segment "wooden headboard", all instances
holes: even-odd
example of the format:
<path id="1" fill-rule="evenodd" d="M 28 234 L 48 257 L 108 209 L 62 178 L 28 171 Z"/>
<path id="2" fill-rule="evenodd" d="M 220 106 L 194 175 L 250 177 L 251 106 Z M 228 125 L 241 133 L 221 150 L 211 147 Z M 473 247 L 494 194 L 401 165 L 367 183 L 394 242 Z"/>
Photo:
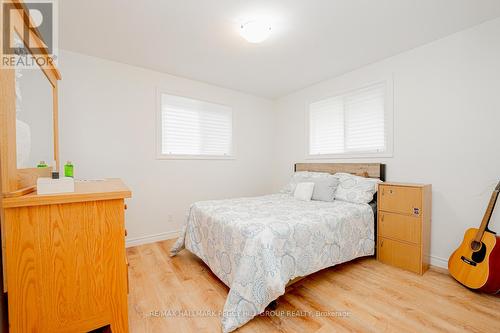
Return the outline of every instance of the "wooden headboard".
<path id="1" fill-rule="evenodd" d="M 348 173 L 364 177 L 371 178 L 376 178 L 385 181 L 385 164 L 375 163 L 296 163 L 295 166 L 295 171 L 324 172 L 334 174 L 339 172 Z"/>

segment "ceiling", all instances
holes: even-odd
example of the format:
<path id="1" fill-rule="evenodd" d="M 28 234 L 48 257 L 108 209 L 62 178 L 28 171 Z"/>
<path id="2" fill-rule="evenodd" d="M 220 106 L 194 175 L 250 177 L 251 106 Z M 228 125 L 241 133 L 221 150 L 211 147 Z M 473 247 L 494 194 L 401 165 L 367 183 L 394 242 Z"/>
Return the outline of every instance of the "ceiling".
<path id="1" fill-rule="evenodd" d="M 500 1 L 496 0 L 256 0 L 147 0 L 134 1 L 113 0 L 61 0 L 60 5 L 60 46 L 65 49 L 188 78 L 269 98 L 277 98 L 315 83 L 424 44 L 491 19 L 500 16 Z M 273 25 L 273 35 L 262 44 L 250 44 L 238 35 L 238 25 L 254 18 L 268 19 Z"/>

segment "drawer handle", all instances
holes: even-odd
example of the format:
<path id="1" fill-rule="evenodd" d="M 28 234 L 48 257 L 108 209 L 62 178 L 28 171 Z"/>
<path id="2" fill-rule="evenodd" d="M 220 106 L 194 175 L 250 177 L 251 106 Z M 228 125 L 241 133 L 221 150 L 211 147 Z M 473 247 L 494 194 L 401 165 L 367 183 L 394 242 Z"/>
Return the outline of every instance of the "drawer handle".
<path id="1" fill-rule="evenodd" d="M 420 216 L 420 208 L 418 208 L 414 207 L 413 210 L 413 214 L 418 216 L 419 214 Z"/>
<path id="2" fill-rule="evenodd" d="M 384 196 L 386 194 L 385 191 L 387 189 L 383 188 L 382 191 L 381 195 Z M 392 195 L 393 193 L 394 195 L 394 190 L 392 189 L 387 190 L 390 192 L 388 193 Z"/>

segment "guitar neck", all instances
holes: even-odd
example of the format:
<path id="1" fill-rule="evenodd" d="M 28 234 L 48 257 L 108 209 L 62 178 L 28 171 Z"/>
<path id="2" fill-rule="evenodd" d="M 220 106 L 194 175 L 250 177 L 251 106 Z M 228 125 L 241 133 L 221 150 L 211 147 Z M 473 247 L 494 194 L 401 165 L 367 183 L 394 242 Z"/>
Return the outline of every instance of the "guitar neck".
<path id="1" fill-rule="evenodd" d="M 487 208 L 483 218 L 482 221 L 481 225 L 478 231 L 474 240 L 480 243 L 483 236 L 483 235 L 487 228 L 491 218 L 495 205 L 499 195 L 500 189 L 500 182 L 499 182 L 496 188 L 493 192 L 491 196 L 490 201 Z"/>

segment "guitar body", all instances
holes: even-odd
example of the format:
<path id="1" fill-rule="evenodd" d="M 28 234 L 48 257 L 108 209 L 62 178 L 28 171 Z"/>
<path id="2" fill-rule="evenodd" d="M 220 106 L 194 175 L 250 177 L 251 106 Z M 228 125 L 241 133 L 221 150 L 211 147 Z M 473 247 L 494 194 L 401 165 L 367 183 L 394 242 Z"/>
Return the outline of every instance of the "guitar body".
<path id="1" fill-rule="evenodd" d="M 462 244 L 451 256 L 448 263 L 448 268 L 451 275 L 458 281 L 469 288 L 475 289 L 494 294 L 500 292 L 500 237 L 496 237 L 492 232 L 485 231 L 481 239 L 481 246 L 478 250 L 474 251 L 471 246 L 479 230 L 472 228 L 466 231 Z"/>

